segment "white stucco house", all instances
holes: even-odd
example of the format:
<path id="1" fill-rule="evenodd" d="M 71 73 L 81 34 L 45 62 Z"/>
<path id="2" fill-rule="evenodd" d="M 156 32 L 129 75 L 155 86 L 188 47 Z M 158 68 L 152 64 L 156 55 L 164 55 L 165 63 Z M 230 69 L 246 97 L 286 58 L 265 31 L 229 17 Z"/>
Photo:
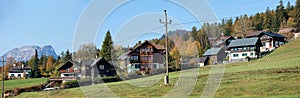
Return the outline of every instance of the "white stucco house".
<path id="1" fill-rule="evenodd" d="M 8 74 L 8 78 L 24 78 L 29 77 L 29 73 L 30 73 L 32 69 L 28 67 L 24 67 L 24 65 L 20 66 L 22 67 L 16 66 L 14 65 L 13 67 L 9 69 Z"/>
<path id="2" fill-rule="evenodd" d="M 229 60 L 230 62 L 241 61 L 243 61 L 247 59 L 245 58 L 255 59 L 259 57 L 260 55 L 260 47 L 262 47 L 263 46 L 261 42 L 259 37 L 253 37 L 251 38 L 247 38 L 234 40 L 229 44 L 228 49 L 229 51 L 230 49 Z"/>

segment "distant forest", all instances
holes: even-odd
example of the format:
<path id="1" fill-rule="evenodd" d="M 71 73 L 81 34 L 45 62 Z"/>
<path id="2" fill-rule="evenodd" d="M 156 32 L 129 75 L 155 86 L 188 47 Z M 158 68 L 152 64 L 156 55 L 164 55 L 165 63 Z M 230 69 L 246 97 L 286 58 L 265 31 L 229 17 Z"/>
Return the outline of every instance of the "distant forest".
<path id="1" fill-rule="evenodd" d="M 285 7 L 282 2 L 284 1 L 280 0 L 279 4 L 276 7 L 276 9 L 271 9 L 268 7 L 266 7 L 266 11 L 265 12 L 257 13 L 254 15 L 248 16 L 250 15 L 245 14 L 238 17 L 227 19 L 222 19 L 222 21 L 218 23 L 208 24 L 209 23 L 204 23 L 199 31 L 203 31 L 207 33 L 209 37 L 218 37 L 222 32 L 225 35 L 229 36 L 229 35 L 241 38 L 244 38 L 249 32 L 265 30 L 269 30 L 273 32 L 278 32 L 280 29 L 285 28 L 294 28 L 298 31 L 300 31 L 300 0 L 297 0 L 295 6 L 291 5 L 289 1 Z"/>

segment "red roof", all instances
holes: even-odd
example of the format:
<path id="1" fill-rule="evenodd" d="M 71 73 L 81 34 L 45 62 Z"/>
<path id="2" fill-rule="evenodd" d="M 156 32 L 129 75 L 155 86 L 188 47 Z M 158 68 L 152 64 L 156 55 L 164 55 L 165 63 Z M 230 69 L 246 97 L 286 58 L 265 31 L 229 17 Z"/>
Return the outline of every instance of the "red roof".
<path id="1" fill-rule="evenodd" d="M 246 37 L 253 37 L 258 35 L 262 32 L 264 31 L 254 31 L 256 32 L 251 32 L 246 35 Z"/>
<path id="2" fill-rule="evenodd" d="M 278 31 L 279 34 L 282 33 L 295 32 L 296 29 L 294 28 L 285 28 Z"/>
<path id="3" fill-rule="evenodd" d="M 142 46 L 143 44 L 148 43 L 154 47 L 159 50 L 165 50 L 165 47 L 161 45 L 155 44 L 152 43 L 146 40 L 144 43 L 140 44 L 135 48 L 131 50 L 132 51 L 128 53 L 130 54 L 133 50 L 134 51 L 138 48 Z"/>

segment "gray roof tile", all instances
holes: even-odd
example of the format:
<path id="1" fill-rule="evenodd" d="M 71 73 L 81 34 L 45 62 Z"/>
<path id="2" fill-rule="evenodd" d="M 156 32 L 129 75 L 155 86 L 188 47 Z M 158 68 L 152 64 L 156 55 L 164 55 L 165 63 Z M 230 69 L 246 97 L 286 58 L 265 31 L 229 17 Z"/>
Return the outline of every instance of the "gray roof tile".
<path id="1" fill-rule="evenodd" d="M 259 38 L 257 37 L 254 37 L 250 38 L 246 38 L 242 39 L 232 40 L 232 41 L 229 45 L 228 47 L 230 47 L 228 48 L 232 47 L 247 46 L 256 45 L 257 41 L 259 41 Z"/>
<path id="2" fill-rule="evenodd" d="M 205 52 L 203 56 L 207 56 L 214 55 L 218 54 L 219 52 L 222 48 L 212 48 L 210 49 L 209 49 Z"/>

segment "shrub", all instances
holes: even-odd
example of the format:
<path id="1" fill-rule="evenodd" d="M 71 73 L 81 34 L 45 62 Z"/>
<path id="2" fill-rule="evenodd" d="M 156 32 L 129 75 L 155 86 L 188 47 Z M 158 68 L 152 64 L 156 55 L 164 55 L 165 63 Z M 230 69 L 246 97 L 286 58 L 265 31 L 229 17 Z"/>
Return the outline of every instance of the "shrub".
<path id="1" fill-rule="evenodd" d="M 69 81 L 68 81 L 64 83 L 63 84 L 64 88 L 68 88 L 79 87 L 78 81 L 76 80 L 71 80 Z"/>

